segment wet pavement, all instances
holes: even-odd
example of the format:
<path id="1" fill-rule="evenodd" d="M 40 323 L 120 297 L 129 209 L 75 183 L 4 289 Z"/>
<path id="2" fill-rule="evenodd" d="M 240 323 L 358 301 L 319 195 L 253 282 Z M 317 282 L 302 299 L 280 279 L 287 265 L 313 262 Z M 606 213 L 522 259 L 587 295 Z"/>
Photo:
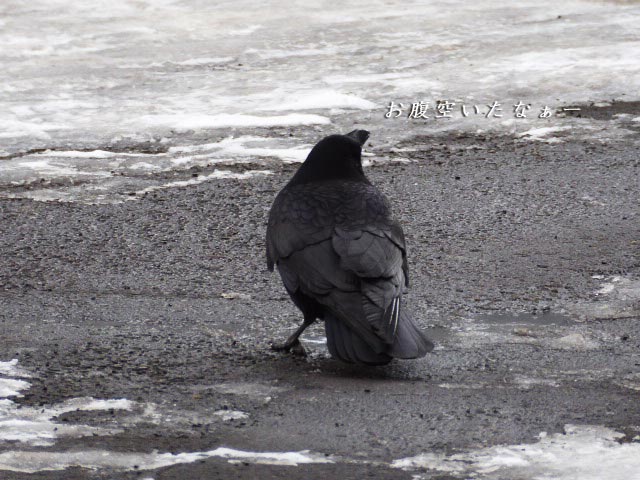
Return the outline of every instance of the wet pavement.
<path id="1" fill-rule="evenodd" d="M 389 149 L 382 163 L 374 161 L 367 174 L 389 196 L 408 237 L 411 288 L 405 303 L 438 345 L 425 359 L 369 368 L 344 365 L 329 359 L 319 324 L 303 336 L 307 358 L 272 352 L 269 344 L 291 333 L 301 319 L 277 278 L 266 270 L 263 241 L 268 207 L 296 166 L 273 164 L 274 175 L 213 181 L 145 193 L 126 203 L 99 205 L 8 199 L 0 201 L 0 397 L 0 475 L 3 479 L 362 478 L 441 479 L 450 478 L 531 478 L 550 471 L 557 479 L 606 471 L 609 478 L 637 479 L 640 450 L 640 212 L 637 151 L 623 144 L 526 142 L 468 135 L 415 138 L 398 147 L 411 149 L 412 162 L 396 163 L 408 155 Z"/>

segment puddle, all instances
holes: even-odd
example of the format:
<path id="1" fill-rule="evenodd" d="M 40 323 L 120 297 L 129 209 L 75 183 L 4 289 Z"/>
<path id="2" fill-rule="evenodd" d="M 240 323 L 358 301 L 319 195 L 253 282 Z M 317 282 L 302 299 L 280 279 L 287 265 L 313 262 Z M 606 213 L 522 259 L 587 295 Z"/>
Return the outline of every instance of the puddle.
<path id="1" fill-rule="evenodd" d="M 450 329 L 443 326 L 435 326 L 422 329 L 428 339 L 429 339 L 437 345 L 453 337 L 453 333 Z"/>
<path id="2" fill-rule="evenodd" d="M 569 316 L 550 312 L 540 314 L 522 313 L 515 314 L 511 313 L 494 313 L 477 316 L 473 318 L 479 322 L 496 325 L 513 325 L 536 326 L 568 326 L 575 323 Z"/>

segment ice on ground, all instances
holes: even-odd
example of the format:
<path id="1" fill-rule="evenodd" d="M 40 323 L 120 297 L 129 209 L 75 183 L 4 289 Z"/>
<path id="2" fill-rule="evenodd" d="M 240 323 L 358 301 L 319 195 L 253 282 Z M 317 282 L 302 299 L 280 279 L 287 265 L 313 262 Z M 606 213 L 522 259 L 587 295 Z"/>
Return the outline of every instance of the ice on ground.
<path id="1" fill-rule="evenodd" d="M 250 416 L 246 413 L 241 411 L 225 410 L 219 410 L 214 412 L 214 415 L 218 416 L 224 421 L 230 421 L 246 419 Z"/>
<path id="2" fill-rule="evenodd" d="M 600 289 L 596 291 L 596 295 L 607 295 L 611 293 L 615 290 L 617 284 L 621 283 L 622 278 L 619 276 L 612 276 L 609 282 L 603 283 Z"/>
<path id="3" fill-rule="evenodd" d="M 216 115 L 196 114 L 163 114 L 161 115 L 150 115 L 141 117 L 136 121 L 152 127 L 157 126 L 167 127 L 179 131 L 199 129 L 211 129 L 225 127 L 239 127 L 243 128 L 256 127 L 268 127 L 285 126 L 327 124 L 331 121 L 324 116 L 309 114 L 291 114 L 275 116 L 261 116 L 238 114 L 220 114 Z"/>
<path id="4" fill-rule="evenodd" d="M 181 61 L 175 61 L 160 63 L 153 63 L 148 66 L 154 67 L 163 67 L 169 64 L 177 65 L 182 66 L 197 66 L 217 64 L 226 63 L 232 61 L 234 57 L 217 57 L 213 58 L 192 58 L 187 60 Z"/>
<path id="5" fill-rule="evenodd" d="M 551 127 L 543 127 L 531 129 L 524 132 L 518 134 L 517 136 L 524 139 L 531 140 L 543 141 L 549 143 L 555 143 L 561 141 L 556 137 L 548 138 L 549 134 L 571 130 L 572 126 L 553 126 Z"/>
<path id="6" fill-rule="evenodd" d="M 0 399 L 5 399 L 9 397 L 20 396 L 20 392 L 29 388 L 31 384 L 23 380 L 6 378 L 0 378 Z"/>
<path id="7" fill-rule="evenodd" d="M 107 400 L 101 400 L 88 397 L 72 399 L 62 403 L 44 407 L 35 407 L 21 406 L 6 400 L 0 403 L 0 442 L 18 442 L 34 446 L 49 446 L 55 444 L 56 439 L 63 437 L 80 437 L 98 435 L 110 435 L 121 432 L 121 429 L 113 428 L 109 429 L 65 422 L 56 422 L 55 418 L 65 413 L 79 411 L 130 410 L 133 403 L 125 399 Z"/>
<path id="8" fill-rule="evenodd" d="M 197 462 L 211 458 L 223 458 L 231 462 L 238 461 L 261 464 L 287 466 L 297 466 L 303 464 L 334 463 L 332 459 L 320 454 L 313 453 L 306 450 L 295 452 L 250 452 L 221 447 L 210 451 L 180 453 L 176 454 L 155 452 L 149 453 L 126 453 L 103 450 L 92 450 L 57 452 L 33 451 L 12 451 L 0 453 L 0 470 L 28 473 L 62 470 L 73 467 L 80 467 L 94 470 L 105 469 L 124 471 L 130 471 L 153 470 L 173 465 Z"/>
<path id="9" fill-rule="evenodd" d="M 620 379 L 616 380 L 615 383 L 626 388 L 638 391 L 640 392 L 640 373 L 633 373 L 625 375 Z"/>
<path id="10" fill-rule="evenodd" d="M 189 163 L 192 158 L 189 154 L 198 154 L 210 159 L 235 159 L 239 161 L 246 159 L 255 160 L 255 157 L 267 157 L 278 158 L 286 162 L 301 162 L 305 160 L 313 145 L 299 144 L 284 148 L 282 146 L 284 142 L 274 142 L 266 137 L 248 136 L 232 137 L 225 138 L 218 142 L 169 147 L 168 153 L 173 156 L 173 163 L 178 164 Z"/>
<path id="11" fill-rule="evenodd" d="M 548 435 L 544 432 L 540 434 L 538 443 L 492 447 L 450 455 L 426 453 L 393 461 L 392 467 L 408 470 L 429 470 L 450 473 L 463 478 L 474 476 L 489 480 L 511 478 L 538 480 L 542 479 L 567 480 L 623 480 L 640 479 L 640 442 L 619 442 L 626 435 L 602 426 L 588 426 L 566 425 L 563 433 Z"/>
<path id="12" fill-rule="evenodd" d="M 519 374 L 514 376 L 514 382 L 519 386 L 524 389 L 529 389 L 538 386 L 542 386 L 559 387 L 559 383 L 556 379 L 533 377 Z"/>
<path id="13" fill-rule="evenodd" d="M 202 390 L 211 389 L 224 394 L 241 395 L 245 395 L 251 397 L 266 397 L 286 391 L 292 388 L 290 386 L 265 384 L 248 382 L 229 382 L 206 386 L 197 387 Z"/>
<path id="14" fill-rule="evenodd" d="M 271 175 L 273 172 L 266 170 L 252 170 L 239 173 L 216 169 L 211 174 L 200 176 L 187 180 L 170 182 L 146 188 L 135 192 L 136 195 L 143 195 L 147 193 L 169 188 L 174 188 L 185 187 L 198 184 L 216 179 L 226 178 L 243 179 L 258 175 Z"/>
<path id="15" fill-rule="evenodd" d="M 109 429 L 54 421 L 55 418 L 65 413 L 76 411 L 130 410 L 133 403 L 125 399 L 102 400 L 89 397 L 74 398 L 52 406 L 38 407 L 21 406 L 8 398 L 20 396 L 21 392 L 30 388 L 31 384 L 23 380 L 12 378 L 0 378 L 0 442 L 19 442 L 34 446 L 52 446 L 57 438 L 68 436 L 77 437 L 119 433 L 120 429 Z M 30 377 L 30 373 L 19 367 L 17 359 L 6 362 L 0 362 L 0 374 L 9 376 Z"/>
<path id="16" fill-rule="evenodd" d="M 31 377 L 31 373 L 24 369 L 18 365 L 18 359 L 14 359 L 5 362 L 0 360 L 0 375 L 8 376 L 13 377 L 27 378 Z"/>
<path id="17" fill-rule="evenodd" d="M 252 147 L 251 157 L 260 161 L 270 157 L 299 162 L 304 154 L 293 147 L 313 144 L 326 133 L 347 132 L 357 127 L 370 129 L 374 145 L 393 145 L 405 137 L 452 131 L 490 131 L 555 144 L 562 136 L 606 140 L 626 136 L 626 141 L 639 142 L 629 134 L 637 113 L 607 121 L 559 115 L 556 110 L 568 105 L 606 105 L 612 101 L 640 101 L 640 43 L 637 28 L 638 2 L 595 2 L 587 0 L 502 2 L 495 0 L 412 3 L 354 0 L 329 9 L 324 3 L 244 0 L 237 2 L 202 2 L 191 0 L 154 2 L 126 0 L 106 4 L 100 0 L 65 3 L 65 9 L 52 0 L 4 0 L 0 5 L 0 17 L 6 18 L 0 29 L 0 154 L 0 196 L 88 201 L 88 191 L 70 183 L 88 183 L 106 188 L 99 201 L 109 201 L 109 191 L 122 187 L 121 181 L 221 159 L 206 152 L 203 157 L 181 158 L 171 154 L 133 156 L 151 143 L 167 138 L 169 146 L 202 144 L 228 137 L 264 137 L 265 145 Z M 412 104 L 425 101 L 429 120 L 408 119 Z M 452 118 L 436 118 L 436 101 L 452 102 Z M 126 154 L 114 154 L 109 147 L 113 138 L 128 138 Z M 24 195 L 14 188 L 45 180 L 39 194 Z M 404 105 L 398 118 L 384 118 L 391 102 Z M 518 101 L 530 106 L 524 118 L 514 119 L 514 108 Z M 28 152 L 50 149 L 40 164 Z M 230 154 L 226 161 L 245 161 L 247 156 Z M 542 107 L 548 107 L 551 117 L 539 118 Z M 496 102 L 500 108 L 489 116 L 488 107 Z"/>
<path id="18" fill-rule="evenodd" d="M 89 0 L 60 10 L 56 1 L 33 0 L 27 9 L 19 0 L 5 0 L 0 10 L 10 20 L 0 30 L 0 51 L 5 67 L 0 74 L 1 137 L 18 141 L 74 139 L 86 134 L 97 143 L 101 135 L 168 127 L 155 122 L 167 114 L 173 123 L 206 115 L 218 120 L 190 122 L 191 126 L 220 126 L 220 115 L 252 116 L 265 106 L 295 115 L 308 108 L 323 110 L 356 108 L 355 113 L 330 119 L 342 127 L 351 126 L 360 109 L 377 112 L 366 120 L 399 133 L 407 129 L 407 122 L 385 122 L 382 115 L 388 102 L 449 99 L 472 104 L 503 103 L 505 116 L 519 99 L 535 108 L 548 104 L 553 108 L 575 102 L 603 102 L 614 98 L 632 100 L 639 87 L 640 51 L 635 19 L 640 7 L 630 2 L 550 1 L 508 3 L 486 0 L 471 3 L 452 0 L 434 3 L 408 4 L 355 0 L 331 10 L 324 5 L 293 4 L 280 0 L 265 4 L 254 0 L 206 5 L 194 0 L 156 3 L 125 1 L 107 5 L 98 0 Z M 468 118 L 453 122 L 462 128 L 479 122 Z M 248 16 L 261 19 L 259 24 L 247 23 Z M 423 130 L 423 124 L 408 127 L 413 131 Z"/>
<path id="19" fill-rule="evenodd" d="M 267 106 L 262 106 L 258 109 L 268 111 L 293 111 L 314 109 L 323 110 L 334 108 L 371 110 L 377 105 L 370 101 L 352 95 L 344 94 L 334 90 L 317 90 L 309 93 L 303 91 L 291 96 L 286 92 L 282 92 L 281 96 L 275 98 Z"/>
<path id="20" fill-rule="evenodd" d="M 613 276 L 606 279 L 602 277 L 596 279 L 605 281 L 601 282 L 600 288 L 594 291 L 594 297 L 592 301 L 582 302 L 569 306 L 569 309 L 576 315 L 584 320 L 597 319 L 608 319 L 631 318 L 640 316 L 640 280 L 632 277 Z"/>

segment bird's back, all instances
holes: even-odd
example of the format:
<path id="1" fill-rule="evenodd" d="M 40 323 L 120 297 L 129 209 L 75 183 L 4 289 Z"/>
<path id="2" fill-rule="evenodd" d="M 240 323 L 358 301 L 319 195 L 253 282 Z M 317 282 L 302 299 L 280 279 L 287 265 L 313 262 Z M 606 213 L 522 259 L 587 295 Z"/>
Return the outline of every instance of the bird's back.
<path id="1" fill-rule="evenodd" d="M 267 261 L 270 269 L 277 267 L 287 291 L 305 316 L 305 322 L 309 318 L 322 318 L 325 322 L 329 350 L 333 356 L 348 362 L 371 364 L 386 364 L 392 357 L 411 358 L 422 356 L 434 347 L 401 307 L 401 297 L 408 283 L 405 241 L 401 227 L 392 217 L 389 203 L 383 194 L 367 180 L 362 170 L 358 142 L 348 136 L 329 136 L 316 145 L 303 165 L 275 199 L 270 212 L 267 230 Z"/>

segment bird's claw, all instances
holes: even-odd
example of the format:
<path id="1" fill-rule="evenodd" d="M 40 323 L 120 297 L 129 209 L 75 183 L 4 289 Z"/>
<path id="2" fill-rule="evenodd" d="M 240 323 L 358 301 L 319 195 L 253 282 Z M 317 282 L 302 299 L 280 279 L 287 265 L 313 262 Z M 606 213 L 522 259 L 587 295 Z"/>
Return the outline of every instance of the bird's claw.
<path id="1" fill-rule="evenodd" d="M 307 356 L 306 351 L 298 339 L 297 338 L 294 342 L 274 343 L 271 345 L 271 349 L 275 351 L 290 352 L 295 355 L 300 356 Z"/>

